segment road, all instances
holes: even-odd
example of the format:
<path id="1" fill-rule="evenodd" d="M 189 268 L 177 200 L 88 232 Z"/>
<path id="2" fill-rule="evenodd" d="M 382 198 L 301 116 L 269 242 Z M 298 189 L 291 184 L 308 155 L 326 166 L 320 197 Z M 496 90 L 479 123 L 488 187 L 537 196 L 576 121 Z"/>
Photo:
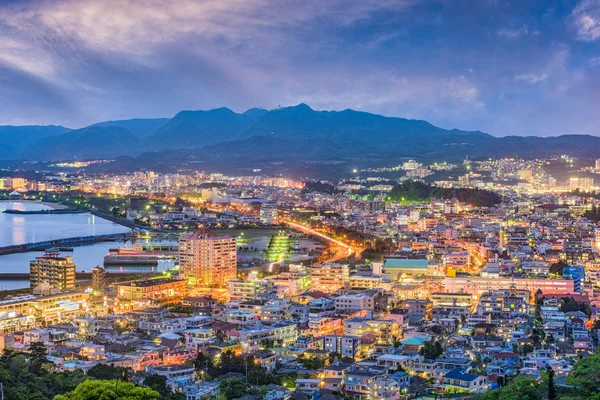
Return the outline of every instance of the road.
<path id="1" fill-rule="evenodd" d="M 287 221 L 283 221 L 283 223 L 292 228 L 303 233 L 311 235 L 316 236 L 332 244 L 332 247 L 329 249 L 334 253 L 323 262 L 332 262 L 349 257 L 356 253 L 360 253 L 356 249 L 349 245 L 341 241 L 324 234 L 304 225 L 293 222 Z"/>

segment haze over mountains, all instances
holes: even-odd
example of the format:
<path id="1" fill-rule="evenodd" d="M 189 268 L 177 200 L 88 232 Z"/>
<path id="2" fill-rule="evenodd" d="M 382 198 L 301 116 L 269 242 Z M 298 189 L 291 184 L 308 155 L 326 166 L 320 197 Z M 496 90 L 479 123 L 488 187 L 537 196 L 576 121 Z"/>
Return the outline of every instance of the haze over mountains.
<path id="1" fill-rule="evenodd" d="M 0 150 L 0 160 L 54 160 L 134 157 L 142 164 L 151 161 L 165 163 L 182 162 L 209 163 L 229 163 L 248 166 L 263 163 L 305 161 L 313 162 L 339 160 L 394 160 L 408 157 L 425 160 L 441 159 L 448 160 L 465 158 L 511 156 L 538 157 L 567 153 L 578 157 L 596 157 L 600 149 L 600 138 L 587 135 L 568 135 L 550 138 L 509 136 L 500 138 L 478 131 L 446 130 L 424 121 L 390 117 L 352 110 L 336 111 L 315 111 L 305 104 L 281 108 L 269 111 L 255 108 L 240 114 L 224 107 L 206 111 L 181 111 L 172 118 L 140 119 L 101 122 L 81 129 L 72 130 L 58 126 L 0 126 L 0 138 L 4 145 Z"/>

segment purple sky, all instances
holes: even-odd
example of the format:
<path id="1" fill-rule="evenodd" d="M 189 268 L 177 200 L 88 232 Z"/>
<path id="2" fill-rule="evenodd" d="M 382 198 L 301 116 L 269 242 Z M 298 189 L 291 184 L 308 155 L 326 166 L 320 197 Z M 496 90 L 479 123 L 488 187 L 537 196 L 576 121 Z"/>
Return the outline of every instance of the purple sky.
<path id="1" fill-rule="evenodd" d="M 497 135 L 554 135 L 566 133 L 600 134 L 600 0 L 559 1 L 497 0 L 401 0 L 397 1 L 341 0 L 179 0 L 163 1 L 141 0 L 52 0 L 26 1 L 5 0 L 0 3 L 0 124 L 61 124 L 73 128 L 104 120 L 140 117 L 169 117 L 183 109 L 207 109 L 224 105 L 238 112 L 256 106 L 271 108 L 304 102 L 316 109 L 357 109 L 391 116 L 424 119 L 445 128 L 477 129 Z"/>

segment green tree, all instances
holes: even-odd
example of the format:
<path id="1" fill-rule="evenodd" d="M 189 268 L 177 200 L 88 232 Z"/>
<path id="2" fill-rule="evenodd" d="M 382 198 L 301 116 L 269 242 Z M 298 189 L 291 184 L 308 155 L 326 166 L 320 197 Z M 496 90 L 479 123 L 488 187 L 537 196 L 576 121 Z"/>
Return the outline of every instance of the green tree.
<path id="1" fill-rule="evenodd" d="M 110 400 L 114 399 L 133 400 L 157 400 L 160 396 L 158 392 L 149 388 L 143 387 L 139 387 L 132 383 L 115 380 L 97 380 L 94 379 L 85 381 L 80 384 L 72 391 L 62 395 L 55 396 L 53 400 Z"/>
<path id="2" fill-rule="evenodd" d="M 43 342 L 38 341 L 31 344 L 29 348 L 29 353 L 30 371 L 35 374 L 39 375 L 42 371 L 43 365 L 49 362 L 47 358 L 47 349 Z"/>
<path id="3" fill-rule="evenodd" d="M 550 365 L 548 365 L 546 370 L 547 372 L 548 395 L 548 400 L 556 400 L 557 398 L 556 388 L 554 382 L 555 371 L 552 369 Z"/>
<path id="4" fill-rule="evenodd" d="M 196 370 L 204 373 L 207 379 L 214 378 L 218 372 L 214 364 L 213 358 L 209 356 L 202 352 L 199 352 L 194 362 Z"/>
<path id="5" fill-rule="evenodd" d="M 129 371 L 127 368 L 114 366 L 114 364 L 98 364 L 88 370 L 87 375 L 94 378 L 102 380 L 117 380 L 129 381 Z"/>
<path id="6" fill-rule="evenodd" d="M 319 358 L 302 357 L 297 360 L 302 364 L 304 368 L 316 370 L 324 367 L 325 365 L 325 361 Z"/>
<path id="7" fill-rule="evenodd" d="M 594 355 L 581 359 L 574 365 L 572 370 L 567 377 L 566 383 L 581 389 L 589 393 L 594 393 L 600 390 L 600 353 L 595 353 Z"/>
<path id="8" fill-rule="evenodd" d="M 229 378 L 223 380 L 219 383 L 219 387 L 221 394 L 224 398 L 228 400 L 233 399 L 240 397 L 244 395 L 248 392 L 248 387 L 244 381 L 238 378 Z"/>
<path id="9" fill-rule="evenodd" d="M 480 396 L 477 400 L 538 400 L 543 397 L 540 394 L 539 388 L 540 384 L 534 379 L 527 377 L 517 377 L 502 388 L 497 390 L 489 391 Z"/>
<path id="10" fill-rule="evenodd" d="M 426 342 L 419 352 L 420 355 L 424 356 L 425 359 L 437 359 L 443 354 L 444 350 L 442 344 L 437 340 L 433 342 Z"/>
<path id="11" fill-rule="evenodd" d="M 152 374 L 144 378 L 143 384 L 151 389 L 156 391 L 160 394 L 161 398 L 169 398 L 172 392 L 167 383 L 167 377 L 156 374 Z"/>
<path id="12" fill-rule="evenodd" d="M 534 351 L 534 347 L 530 344 L 526 343 L 528 344 L 524 344 L 522 348 L 522 353 L 524 354 L 528 354 L 533 352 Z"/>

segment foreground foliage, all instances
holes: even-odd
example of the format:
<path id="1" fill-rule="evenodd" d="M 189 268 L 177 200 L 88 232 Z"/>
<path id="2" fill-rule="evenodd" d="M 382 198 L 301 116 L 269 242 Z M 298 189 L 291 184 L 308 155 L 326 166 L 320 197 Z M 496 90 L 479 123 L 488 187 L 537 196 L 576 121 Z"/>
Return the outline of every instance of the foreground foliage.
<path id="1" fill-rule="evenodd" d="M 159 393 L 149 388 L 143 387 L 139 387 L 132 383 L 126 382 L 121 382 L 117 380 L 108 381 L 104 380 L 87 380 L 80 384 L 72 391 L 63 395 L 57 395 L 53 400 L 109 400 L 113 399 L 136 400 L 155 400 L 159 398 Z"/>

